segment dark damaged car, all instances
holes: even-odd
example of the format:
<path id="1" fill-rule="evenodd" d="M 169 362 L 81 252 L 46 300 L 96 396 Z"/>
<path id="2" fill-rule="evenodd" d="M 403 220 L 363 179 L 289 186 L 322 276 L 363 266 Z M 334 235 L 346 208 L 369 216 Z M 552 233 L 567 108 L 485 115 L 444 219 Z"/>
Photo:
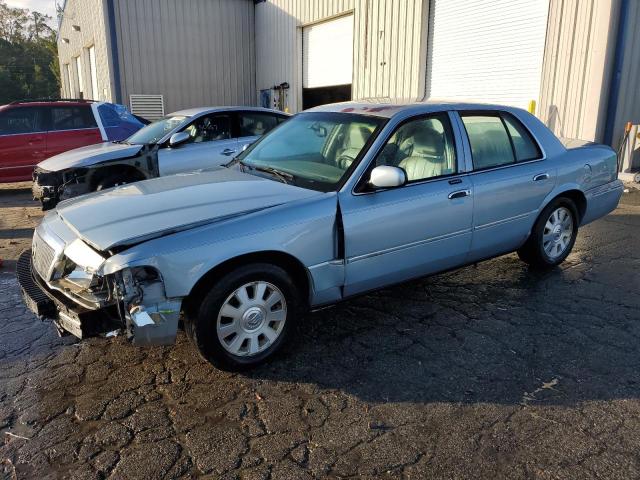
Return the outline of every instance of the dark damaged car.
<path id="1" fill-rule="evenodd" d="M 107 142 L 67 151 L 39 163 L 33 175 L 33 198 L 41 201 L 44 210 L 52 208 L 60 201 L 83 194 L 141 180 L 183 172 L 194 171 L 226 164 L 244 148 L 288 118 L 287 114 L 269 109 L 246 107 L 220 107 L 216 108 L 195 108 L 176 112 L 146 126 L 123 141 Z"/>

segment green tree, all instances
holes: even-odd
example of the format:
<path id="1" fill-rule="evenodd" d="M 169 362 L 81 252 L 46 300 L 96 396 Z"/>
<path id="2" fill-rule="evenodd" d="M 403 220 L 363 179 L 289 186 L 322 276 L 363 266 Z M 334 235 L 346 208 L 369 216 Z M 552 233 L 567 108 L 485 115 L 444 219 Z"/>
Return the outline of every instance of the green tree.
<path id="1" fill-rule="evenodd" d="M 58 97 L 60 89 L 60 79 L 57 52 L 56 33 L 47 23 L 51 20 L 50 16 L 24 9 L 9 7 L 4 0 L 0 0 L 0 104 L 4 104 L 16 99 L 29 98 Z"/>

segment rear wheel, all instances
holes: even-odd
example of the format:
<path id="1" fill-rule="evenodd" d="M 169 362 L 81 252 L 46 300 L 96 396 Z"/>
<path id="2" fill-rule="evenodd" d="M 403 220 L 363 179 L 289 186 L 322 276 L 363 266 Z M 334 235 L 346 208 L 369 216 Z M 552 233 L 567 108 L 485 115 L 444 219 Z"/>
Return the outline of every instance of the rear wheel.
<path id="1" fill-rule="evenodd" d="M 200 304 L 185 320 L 185 330 L 204 358 L 216 366 L 227 370 L 240 370 L 256 366 L 273 356 L 288 340 L 302 311 L 299 293 L 290 276 L 282 268 L 268 264 L 250 264 L 239 268 L 216 280 L 215 284 L 204 296 Z"/>
<path id="2" fill-rule="evenodd" d="M 551 268 L 563 262 L 571 252 L 577 236 L 579 220 L 577 209 L 573 201 L 564 197 L 559 197 L 551 202 L 543 211 L 538 218 L 526 243 L 518 252 L 521 259 L 534 267 L 545 268 Z"/>

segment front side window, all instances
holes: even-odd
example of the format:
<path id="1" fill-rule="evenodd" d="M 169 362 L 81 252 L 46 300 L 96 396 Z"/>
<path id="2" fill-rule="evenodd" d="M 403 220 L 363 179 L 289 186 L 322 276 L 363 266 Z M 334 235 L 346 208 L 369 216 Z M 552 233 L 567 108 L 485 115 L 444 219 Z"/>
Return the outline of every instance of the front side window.
<path id="1" fill-rule="evenodd" d="M 290 177 L 291 182 L 300 186 L 321 191 L 334 191 L 346 176 L 349 168 L 361 154 L 370 140 L 386 121 L 382 118 L 348 113 L 322 112 L 311 112 L 298 114 L 268 134 L 264 136 L 238 157 L 251 174 L 259 170 L 274 169 Z"/>
<path id="2" fill-rule="evenodd" d="M 127 143 L 138 145 L 144 145 L 155 144 L 170 132 L 178 127 L 185 122 L 189 117 L 178 115 L 165 117 L 146 126 L 141 129 L 126 140 Z"/>
<path id="3" fill-rule="evenodd" d="M 69 106 L 67 107 L 53 107 L 51 110 L 51 130 L 57 131 L 64 130 L 82 129 L 89 128 L 97 128 L 97 124 L 90 107 Z"/>
<path id="4" fill-rule="evenodd" d="M 231 121 L 229 115 L 206 115 L 197 119 L 183 130 L 190 134 L 189 143 L 200 143 L 227 139 L 231 138 Z"/>
<path id="5" fill-rule="evenodd" d="M 42 131 L 42 113 L 41 108 L 35 107 L 20 107 L 0 112 L 0 135 L 22 134 L 31 133 Z"/>
<path id="6" fill-rule="evenodd" d="M 260 136 L 265 134 L 278 125 L 278 117 L 270 114 L 255 112 L 244 112 L 239 114 L 240 128 L 240 137 L 255 136 Z"/>
<path id="7" fill-rule="evenodd" d="M 457 173 L 457 167 L 453 134 L 447 114 L 440 114 L 406 122 L 397 129 L 386 143 L 376 161 L 376 166 L 387 165 L 399 167 L 405 170 L 409 182 L 429 179 Z"/>

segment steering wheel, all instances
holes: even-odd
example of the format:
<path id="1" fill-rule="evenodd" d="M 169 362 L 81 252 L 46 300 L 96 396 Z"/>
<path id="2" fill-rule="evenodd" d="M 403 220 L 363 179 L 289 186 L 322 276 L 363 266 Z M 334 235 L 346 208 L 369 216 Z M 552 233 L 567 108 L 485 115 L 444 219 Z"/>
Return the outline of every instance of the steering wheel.
<path id="1" fill-rule="evenodd" d="M 344 170 L 348 169 L 355 159 L 350 156 L 346 155 L 341 155 L 337 158 L 336 163 L 338 167 Z"/>

